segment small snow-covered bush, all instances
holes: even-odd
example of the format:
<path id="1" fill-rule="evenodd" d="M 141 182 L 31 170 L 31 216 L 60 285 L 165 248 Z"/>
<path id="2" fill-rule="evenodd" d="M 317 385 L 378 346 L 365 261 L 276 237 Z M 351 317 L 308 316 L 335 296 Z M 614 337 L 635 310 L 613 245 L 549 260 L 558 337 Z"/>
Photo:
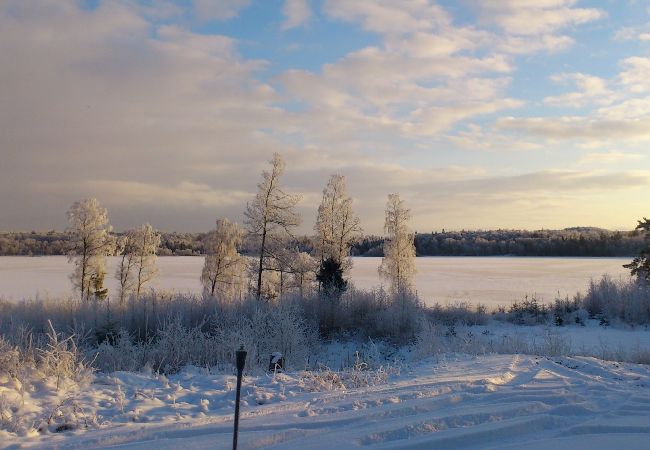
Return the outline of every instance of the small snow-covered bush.
<path id="1" fill-rule="evenodd" d="M 49 323 L 50 328 L 47 334 L 48 341 L 46 347 L 38 349 L 38 366 L 41 371 L 46 377 L 51 376 L 56 378 L 56 388 L 59 389 L 63 380 L 70 379 L 76 382 L 89 381 L 92 370 L 87 363 L 82 352 L 80 352 L 72 335 L 64 337 L 57 333 L 51 323 Z"/>
<path id="2" fill-rule="evenodd" d="M 3 336 L 0 336 L 0 374 L 5 373 L 12 377 L 16 377 L 19 371 L 21 365 L 20 358 L 20 354 L 17 347 L 10 345 Z"/>
<path id="3" fill-rule="evenodd" d="M 443 306 L 437 303 L 432 307 L 427 310 L 428 316 L 431 321 L 437 323 L 447 326 L 452 326 L 461 324 L 470 326 L 477 325 L 485 325 L 489 319 L 489 315 L 487 309 L 484 305 L 478 304 L 475 308 L 470 304 L 466 302 L 457 302 L 450 305 Z"/>
<path id="4" fill-rule="evenodd" d="M 550 316 L 549 308 L 546 304 L 541 304 L 535 296 L 529 297 L 527 296 L 523 301 L 513 303 L 509 309 L 505 317 L 507 321 L 520 325 L 531 325 L 548 323 Z"/>

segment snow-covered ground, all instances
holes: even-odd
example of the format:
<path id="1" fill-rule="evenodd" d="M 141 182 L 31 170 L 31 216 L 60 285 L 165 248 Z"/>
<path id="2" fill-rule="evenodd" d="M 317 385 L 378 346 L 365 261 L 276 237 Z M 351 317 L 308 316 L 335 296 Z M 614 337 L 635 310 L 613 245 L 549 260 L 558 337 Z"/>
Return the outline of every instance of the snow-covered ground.
<path id="1" fill-rule="evenodd" d="M 449 354 L 404 369 L 384 383 L 357 388 L 300 373 L 244 377 L 240 448 L 316 449 L 349 448 L 516 448 L 539 449 L 613 448 L 638 449 L 647 448 L 650 428 L 650 367 L 609 362 L 583 357 L 540 357 L 513 355 L 470 356 Z M 56 398 L 40 399 L 41 405 L 32 409 L 49 408 L 67 396 L 77 405 L 77 421 L 83 426 L 71 431 L 23 436 L 0 435 L 3 448 L 33 447 L 48 448 L 214 449 L 231 447 L 235 377 L 189 368 L 169 378 L 144 374 L 120 373 L 98 376 L 90 386 L 73 390 Z M 38 392 L 26 394 L 28 405 L 38 396 Z M 82 414 L 86 416 L 89 428 L 84 428 Z"/>
<path id="2" fill-rule="evenodd" d="M 650 366 L 608 361 L 582 356 L 471 355 L 447 352 L 420 361 L 417 354 L 402 350 L 398 364 L 394 354 L 383 362 L 374 359 L 374 370 L 292 372 L 275 376 L 257 373 L 244 377 L 240 448 L 316 449 L 347 448 L 503 448 L 550 449 L 647 448 L 650 435 Z M 230 448 L 236 379 L 232 374 L 214 373 L 205 368 L 188 367 L 173 375 L 120 372 L 96 375 L 85 383 L 64 383 L 57 392 L 53 379 L 24 378 L 24 384 L 0 375 L 0 407 L 6 421 L 13 415 L 22 417 L 15 424 L 14 433 L 0 431 L 0 448 L 88 448 L 187 449 Z M 591 320 L 586 327 L 531 327 L 492 323 L 486 327 L 456 328 L 457 340 L 466 340 L 468 333 L 498 342 L 505 336 L 519 335 L 530 342 L 553 336 L 566 344 L 565 350 L 599 355 L 603 348 L 626 352 L 650 348 L 650 330 L 601 327 Z M 320 356 L 334 368 L 354 350 L 354 343 L 328 345 Z"/>
<path id="3" fill-rule="evenodd" d="M 579 291 L 584 291 L 592 278 L 599 279 L 605 272 L 615 279 L 629 276 L 629 271 L 621 266 L 629 262 L 629 258 L 531 258 L 509 257 L 417 257 L 416 287 L 419 296 L 427 304 L 468 301 L 474 304 L 481 303 L 489 306 L 508 305 L 525 297 L 535 295 L 542 302 L 551 302 L 558 296 L 571 298 Z M 0 297 L 18 299 L 33 297 L 37 295 L 59 298 L 71 292 L 71 286 L 68 276 L 72 269 L 66 257 L 59 256 L 45 257 L 0 257 Z M 197 294 L 201 293 L 200 276 L 204 257 L 160 257 L 157 262 L 161 273 L 151 286 L 158 289 Z M 355 258 L 351 275 L 352 280 L 358 288 L 369 289 L 381 285 L 377 270 L 382 258 Z M 116 292 L 117 282 L 114 277 L 116 258 L 109 258 L 106 282 L 109 292 Z"/>

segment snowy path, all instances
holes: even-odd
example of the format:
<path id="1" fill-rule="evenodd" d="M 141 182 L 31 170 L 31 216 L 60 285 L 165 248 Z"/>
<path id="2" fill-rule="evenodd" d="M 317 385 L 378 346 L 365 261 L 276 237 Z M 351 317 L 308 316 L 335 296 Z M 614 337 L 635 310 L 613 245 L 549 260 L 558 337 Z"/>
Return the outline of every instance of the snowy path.
<path id="1" fill-rule="evenodd" d="M 316 449 L 344 449 L 353 447 L 378 449 L 485 448 L 567 449 L 588 448 L 611 448 L 630 449 L 650 447 L 650 368 L 646 366 L 606 362 L 591 358 L 547 358 L 511 355 L 493 355 L 475 358 L 461 356 L 421 365 L 386 384 L 360 389 L 319 393 L 300 392 L 293 397 L 270 404 L 244 407 L 239 448 Z M 231 444 L 232 421 L 229 408 L 222 407 L 206 416 L 176 423 L 156 424 L 130 424 L 65 436 L 54 435 L 38 444 L 70 448 L 109 447 L 147 449 L 190 449 L 229 448 Z"/>

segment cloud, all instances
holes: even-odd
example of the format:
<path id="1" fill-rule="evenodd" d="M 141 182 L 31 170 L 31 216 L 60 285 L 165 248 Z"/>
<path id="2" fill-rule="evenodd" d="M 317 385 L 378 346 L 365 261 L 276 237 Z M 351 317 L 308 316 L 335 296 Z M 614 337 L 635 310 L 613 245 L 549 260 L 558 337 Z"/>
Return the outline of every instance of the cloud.
<path id="1" fill-rule="evenodd" d="M 449 26 L 451 18 L 440 6 L 427 0 L 405 0 L 398 2 L 390 0 L 362 0 L 358 1 L 336 0 L 326 0 L 323 6 L 324 10 L 330 17 L 350 22 L 359 22 L 365 30 L 383 34 L 406 34 L 421 31 L 429 31 L 437 28 Z"/>
<path id="2" fill-rule="evenodd" d="M 450 140 L 460 147 L 471 150 L 480 150 L 497 152 L 500 151 L 525 151 L 538 150 L 542 148 L 541 144 L 501 133 L 496 133 L 490 130 L 486 130 L 480 126 L 475 124 L 469 124 L 465 130 L 460 131 L 455 135 L 449 137 Z"/>
<path id="3" fill-rule="evenodd" d="M 606 17 L 606 12 L 593 8 L 575 8 L 576 0 L 497 0 L 488 2 L 478 2 L 484 19 L 495 24 L 509 34 L 518 35 L 539 35 L 552 33 L 567 27 L 588 23 Z"/>
<path id="4" fill-rule="evenodd" d="M 624 59 L 621 63 L 623 69 L 618 76 L 621 84 L 629 91 L 636 94 L 650 92 L 650 58 L 642 57 L 632 57 Z"/>
<path id="5" fill-rule="evenodd" d="M 650 22 L 649 22 L 641 26 L 635 27 L 624 27 L 616 31 L 614 35 L 614 40 L 621 41 L 635 40 L 644 41 L 650 41 Z"/>
<path id="6" fill-rule="evenodd" d="M 626 161 L 636 160 L 643 159 L 644 155 L 636 153 L 619 152 L 615 151 L 609 151 L 610 152 L 587 153 L 580 161 L 580 163 L 594 163 L 611 164 Z"/>
<path id="7" fill-rule="evenodd" d="M 174 208 L 190 205 L 200 208 L 218 208 L 232 206 L 240 207 L 253 196 L 254 192 L 217 189 L 206 184 L 199 184 L 189 181 L 183 181 L 174 185 L 166 185 L 159 183 L 145 183 L 137 181 L 107 180 L 84 180 L 76 183 L 35 183 L 36 190 L 42 191 L 58 191 L 63 192 L 76 191 L 79 196 L 84 195 L 111 199 L 110 204 L 114 206 L 126 206 L 133 207 L 154 205 L 163 203 Z"/>
<path id="8" fill-rule="evenodd" d="M 282 29 L 285 30 L 305 25 L 309 20 L 312 14 L 308 0 L 285 0 L 283 8 L 283 13 L 285 17 L 285 20 L 282 25 Z"/>
<path id="9" fill-rule="evenodd" d="M 553 139 L 579 139 L 583 138 L 608 140 L 621 139 L 650 138 L 650 118 L 631 120 L 616 120 L 591 118 L 575 116 L 519 118 L 510 116 L 499 118 L 496 122 L 497 127 L 504 130 L 518 130 L 536 136 Z"/>
<path id="10" fill-rule="evenodd" d="M 618 94 L 612 103 L 597 103 L 599 79 L 587 74 L 570 74 L 558 81 L 574 83 L 582 102 L 600 107 L 588 116 L 514 117 L 526 102 L 512 96 L 511 88 L 517 72 L 518 55 L 532 51 L 567 48 L 574 40 L 558 32 L 580 21 L 550 27 L 557 33 L 525 34 L 458 23 L 447 11 L 431 1 L 357 1 L 325 0 L 323 20 L 343 21 L 373 34 L 371 42 L 318 66 L 289 67 L 242 56 L 237 38 L 205 32 L 205 21 L 232 19 L 251 3 L 246 1 L 166 3 L 163 10 L 129 0 L 99 2 L 96 8 L 84 9 L 77 0 L 4 1 L 0 7 L 0 113 L 0 204 L 2 228 L 61 228 L 65 223 L 65 211 L 73 201 L 95 194 L 109 209 L 112 223 L 120 230 L 148 221 L 165 230 L 206 230 L 218 216 L 239 220 L 272 151 L 281 151 L 288 161 L 284 183 L 290 191 L 305 194 L 299 209 L 306 219 L 302 232 L 309 232 L 322 189 L 331 173 L 340 172 L 348 177 L 349 190 L 368 232 L 380 232 L 386 193 L 400 191 L 410 204 L 418 229 L 440 226 L 478 227 L 553 223 L 549 211 L 566 213 L 563 219 L 577 224 L 588 195 L 604 195 L 600 186 L 615 187 L 617 205 L 624 205 L 623 194 L 642 185 L 645 173 L 532 172 L 513 166 L 519 176 L 504 176 L 501 168 L 481 157 L 468 157 L 467 149 L 489 150 L 505 168 L 511 162 L 503 150 L 547 150 L 550 140 L 594 141 L 648 139 L 650 104 L 645 97 L 644 58 L 623 60 L 619 77 L 601 80 L 601 88 Z M 304 2 L 285 2 L 285 28 L 303 26 L 310 16 Z M 558 105 L 571 99 L 547 100 Z"/>
<path id="11" fill-rule="evenodd" d="M 343 142 L 364 141 L 367 146 L 380 146 L 390 137 L 417 141 L 430 138 L 469 118 L 520 107 L 522 102 L 505 95 L 511 78 L 499 76 L 513 71 L 512 61 L 501 53 L 483 52 L 493 36 L 469 26 L 455 27 L 450 15 L 438 5 L 429 1 L 415 0 L 398 3 L 380 0 L 352 2 L 329 0 L 324 4 L 325 13 L 333 18 L 359 24 L 363 29 L 377 33 L 382 37 L 380 43 L 351 52 L 334 63 L 323 65 L 320 71 L 290 70 L 278 77 L 290 99 L 300 104 L 302 109 L 298 119 L 303 134 L 319 144 L 334 145 Z"/>
<path id="12" fill-rule="evenodd" d="M 562 94 L 557 96 L 549 96 L 544 98 L 543 102 L 548 105 L 556 107 L 566 107 L 579 108 L 592 103 L 603 105 L 604 104 L 610 104 L 616 100 L 616 96 L 612 91 L 607 88 L 607 82 L 603 78 L 577 73 L 565 73 L 552 76 L 552 80 L 559 83 L 570 81 L 574 83 L 579 91 Z"/>
<path id="13" fill-rule="evenodd" d="M 153 25 L 142 17 L 138 8 L 128 2 L 104 2 L 91 11 L 80 9 L 76 1 L 57 0 L 33 6 L 31 2 L 4 2 L 0 14 L 0 83 L 3 87 L 0 97 L 0 147 L 4 156 L 0 171 L 0 191 L 15 192 L 15 185 L 24 186 L 13 195 L 0 197 L 0 208 L 12 211 L 12 223 L 22 220 L 40 228 L 32 217 L 41 217 L 41 224 L 61 225 L 62 212 L 82 193 L 82 189 L 52 190 L 50 195 L 34 189 L 33 182 L 67 185 L 69 179 L 82 188 L 95 180 L 115 179 L 114 185 L 103 185 L 101 200 L 107 204 L 121 204 L 119 199 L 140 198 L 136 188 L 133 195 L 126 195 L 123 183 L 141 183 L 145 186 L 157 186 L 163 178 L 165 186 L 175 186 L 161 192 L 173 200 L 173 190 L 189 191 L 185 182 L 211 186 L 216 191 L 224 190 L 218 183 L 240 193 L 252 187 L 241 174 L 260 167 L 271 152 L 282 148 L 260 130 L 264 128 L 282 129 L 284 113 L 272 105 L 279 98 L 271 86 L 255 80 L 254 73 L 266 66 L 264 61 L 246 60 L 238 55 L 236 41 L 226 36 L 196 34 L 172 25 Z M 166 216 L 161 226 L 196 226 L 200 220 L 174 213 L 183 202 L 166 203 L 162 200 L 147 209 L 158 217 Z M 196 172 L 192 167 L 222 163 L 236 167 L 230 175 L 210 180 L 208 175 Z M 206 195 L 196 191 L 186 202 L 198 204 L 208 201 Z M 217 207 L 206 210 L 210 224 L 219 212 Z M 116 226 L 133 226 L 127 215 L 122 215 L 125 221 Z"/>
<path id="14" fill-rule="evenodd" d="M 490 1 L 470 0 L 479 14 L 479 21 L 487 25 L 495 26 L 501 34 L 496 45 L 502 51 L 514 54 L 527 54 L 541 51 L 554 52 L 562 51 L 573 45 L 574 39 L 564 34 L 557 34 L 564 30 L 604 18 L 607 14 L 600 9 L 575 7 L 577 0 L 498 0 Z"/>
<path id="15" fill-rule="evenodd" d="M 649 142 L 650 136 L 650 58 L 638 57 L 625 58 L 618 63 L 621 69 L 618 74 L 608 79 L 581 73 L 563 73 L 552 76 L 552 80 L 558 83 L 572 82 L 578 90 L 560 95 L 544 97 L 544 104 L 555 107 L 568 107 L 579 108 L 593 106 L 598 106 L 582 115 L 576 115 L 528 117 L 501 117 L 494 123 L 498 129 L 527 134 L 534 137 L 546 139 L 551 143 L 563 140 L 572 140 L 578 142 L 581 147 L 590 148 L 624 144 L 637 144 Z"/>
<path id="16" fill-rule="evenodd" d="M 500 50 L 507 53 L 519 55 L 522 54 L 528 54 L 543 51 L 554 53 L 565 50 L 574 44 L 574 39 L 565 35 L 559 35 L 546 34 L 535 36 L 521 36 L 509 35 L 504 37 L 498 41 L 497 45 Z"/>
<path id="17" fill-rule="evenodd" d="M 193 0 L 197 18 L 202 21 L 219 20 L 224 20 L 233 18 L 237 16 L 241 10 L 249 6 L 252 0 Z"/>

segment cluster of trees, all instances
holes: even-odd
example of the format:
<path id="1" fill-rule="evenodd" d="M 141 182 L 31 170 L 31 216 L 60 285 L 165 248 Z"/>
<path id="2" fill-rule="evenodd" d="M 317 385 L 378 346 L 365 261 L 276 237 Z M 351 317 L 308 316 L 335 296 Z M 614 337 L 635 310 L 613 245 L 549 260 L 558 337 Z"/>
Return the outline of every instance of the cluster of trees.
<path id="1" fill-rule="evenodd" d="M 205 294 L 228 299 L 243 298 L 245 293 L 253 294 L 258 299 L 274 300 L 290 292 L 297 292 L 301 297 L 316 289 L 330 298 L 338 299 L 347 286 L 346 278 L 352 266 L 351 246 L 363 236 L 360 221 L 352 208 L 352 200 L 348 195 L 344 176 L 333 174 L 324 188 L 314 227 L 315 235 L 309 240 L 294 237 L 293 231 L 302 221 L 295 209 L 302 196 L 286 192 L 280 182 L 286 166 L 280 154 L 274 154 L 269 169 L 263 171 L 256 195 L 244 211 L 244 228 L 226 219 L 217 219 L 215 229 L 201 236 L 200 246 L 206 256 L 201 278 Z M 163 241 L 161 234 L 148 224 L 119 235 L 112 234 L 106 209 L 100 206 L 95 198 L 74 203 L 68 212 L 70 225 L 67 231 L 68 255 L 75 268 L 70 278 L 82 301 L 107 298 L 107 291 L 104 287 L 107 255 L 118 255 L 119 260 L 115 276 L 119 283 L 118 299 L 121 306 L 130 295 L 140 298 L 143 287 L 157 276 L 156 255 Z M 396 193 L 388 196 L 385 227 L 384 259 L 378 273 L 388 281 L 392 293 L 408 293 L 412 291 L 415 266 L 414 234 L 409 228 L 410 212 Z M 245 258 L 240 252 L 243 246 L 253 258 Z"/>
<path id="2" fill-rule="evenodd" d="M 129 295 L 134 295 L 137 299 L 141 294 L 144 286 L 157 276 L 156 252 L 160 242 L 160 234 L 149 224 L 130 230 L 117 238 L 110 233 L 111 227 L 108 222 L 107 210 L 101 206 L 96 199 L 92 198 L 73 203 L 68 212 L 69 227 L 67 231 L 70 243 L 68 253 L 69 261 L 74 264 L 74 269 L 70 277 L 72 283 L 78 293 L 82 302 L 93 299 L 102 300 L 107 297 L 108 292 L 104 285 L 106 273 L 106 257 L 110 255 L 120 256 L 115 276 L 119 282 L 119 300 L 121 306 Z"/>
<path id="3" fill-rule="evenodd" d="M 388 282 L 390 293 L 399 295 L 412 292 L 416 255 L 486 255 L 503 254 L 547 256 L 568 255 L 612 256 L 622 247 L 639 254 L 627 267 L 640 278 L 648 280 L 650 271 L 650 221 L 644 218 L 634 232 L 626 233 L 590 228 L 578 228 L 555 231 L 522 232 L 509 230 L 416 234 L 410 228 L 410 212 L 398 194 L 389 194 L 385 212 L 384 237 L 363 237 L 359 218 L 352 209 L 352 200 L 348 195 L 344 176 L 333 174 L 324 189 L 314 225 L 314 235 L 308 239 L 294 237 L 294 231 L 302 221 L 295 209 L 302 196 L 286 192 L 280 183 L 286 165 L 277 152 L 269 162 L 271 168 L 263 171 L 256 195 L 244 211 L 244 228 L 226 219 L 217 219 L 215 229 L 201 236 L 200 244 L 184 235 L 167 236 L 164 241 L 168 247 L 182 248 L 192 253 L 203 250 L 205 261 L 200 278 L 206 295 L 230 299 L 252 294 L 258 299 L 275 300 L 292 291 L 302 296 L 315 289 L 332 299 L 338 299 L 348 286 L 346 278 L 352 266 L 351 254 L 381 254 L 383 259 L 378 272 Z M 156 257 L 163 241 L 162 234 L 147 224 L 121 234 L 112 234 L 107 212 L 94 198 L 74 203 L 69 210 L 66 252 L 75 269 L 70 277 L 81 301 L 106 298 L 108 293 L 104 285 L 107 255 L 120 256 L 115 276 L 119 283 L 118 297 L 121 306 L 130 295 L 139 298 L 143 290 L 157 275 Z M 243 248 L 255 259 L 246 258 L 240 253 Z M 59 238 L 55 233 L 47 234 L 53 240 Z"/>
<path id="4" fill-rule="evenodd" d="M 350 248 L 362 236 L 362 230 L 359 219 L 352 209 L 352 200 L 348 195 L 344 176 L 337 174 L 332 175 L 324 189 L 321 202 L 318 208 L 311 246 L 294 237 L 293 231 L 302 222 L 295 209 L 301 199 L 299 195 L 287 193 L 281 185 L 281 178 L 284 172 L 284 162 L 279 154 L 275 154 L 270 162 L 270 170 L 263 171 L 256 196 L 246 207 L 244 226 L 250 249 L 255 256 L 255 264 L 250 266 L 249 289 L 257 298 L 275 299 L 292 290 L 302 295 L 315 288 L 329 298 L 338 299 L 347 286 L 346 276 L 351 268 Z M 387 279 L 392 291 L 410 291 L 415 264 L 408 258 L 414 258 L 413 235 L 408 228 L 409 213 L 397 194 L 390 194 L 387 209 L 385 246 L 388 250 L 395 241 L 401 243 L 392 251 L 388 251 L 379 274 Z M 389 217 L 396 214 L 402 219 L 399 227 L 391 227 Z M 236 242 L 229 242 L 232 259 L 241 258 L 236 252 Z M 231 284 L 241 284 L 234 276 L 230 276 Z"/>
<path id="5" fill-rule="evenodd" d="M 68 234 L 52 230 L 44 233 L 34 231 L 28 232 L 10 232 L 0 233 L 0 255 L 10 256 L 59 255 L 66 255 L 69 245 Z"/>

